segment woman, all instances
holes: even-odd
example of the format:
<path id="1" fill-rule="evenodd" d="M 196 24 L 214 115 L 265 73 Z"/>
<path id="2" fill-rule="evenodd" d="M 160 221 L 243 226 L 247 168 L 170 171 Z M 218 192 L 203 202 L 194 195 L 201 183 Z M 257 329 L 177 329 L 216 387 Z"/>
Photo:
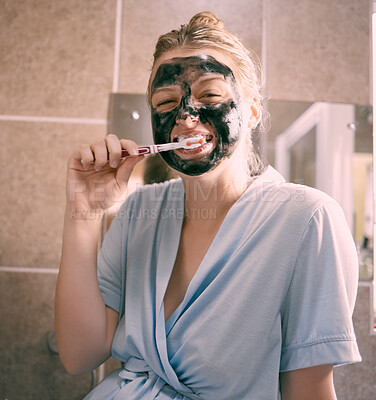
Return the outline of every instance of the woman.
<path id="1" fill-rule="evenodd" d="M 199 138 L 205 142 L 199 149 L 170 151 L 161 154 L 166 163 L 180 175 L 180 179 L 143 188 L 130 196 L 118 212 L 104 241 L 97 263 L 96 256 L 100 219 L 106 209 L 123 198 L 132 169 L 141 160 L 136 143 L 110 135 L 98 143 L 82 146 L 74 152 L 68 163 L 67 204 L 61 265 L 56 294 L 56 333 L 62 362 L 70 373 L 81 373 L 96 368 L 111 354 L 125 364 L 124 369 L 113 371 L 86 399 L 244 399 L 331 400 L 336 399 L 332 376 L 333 365 L 360 361 L 351 319 L 357 289 L 357 257 L 353 241 L 340 208 L 331 198 L 314 189 L 286 183 L 274 169 L 265 166 L 252 148 L 251 133 L 261 120 L 261 97 L 255 64 L 237 38 L 225 30 L 222 23 L 212 13 L 199 13 L 186 25 L 158 38 L 148 90 L 155 144 L 166 143 L 190 137 Z M 126 149 L 133 157 L 120 161 L 121 149 Z M 101 192 L 94 185 L 102 182 Z"/>

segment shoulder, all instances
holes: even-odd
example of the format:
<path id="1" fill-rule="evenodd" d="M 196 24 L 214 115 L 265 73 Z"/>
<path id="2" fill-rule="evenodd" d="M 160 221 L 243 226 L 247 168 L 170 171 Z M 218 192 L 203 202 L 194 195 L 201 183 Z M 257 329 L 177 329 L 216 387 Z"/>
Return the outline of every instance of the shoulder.
<path id="1" fill-rule="evenodd" d="M 249 203 L 253 203 L 257 210 L 253 210 L 269 216 L 274 215 L 282 220 L 289 219 L 290 221 L 294 220 L 301 223 L 308 222 L 317 212 L 332 213 L 342 213 L 342 209 L 332 197 L 317 189 L 304 185 L 285 182 L 281 175 L 269 166 L 268 171 L 255 180 L 254 187 L 248 194 Z"/>
<path id="2" fill-rule="evenodd" d="M 290 208 L 297 212 L 313 214 L 318 210 L 332 207 L 339 207 L 338 203 L 329 195 L 317 189 L 305 185 L 290 183 L 282 183 L 273 187 L 272 187 L 265 193 L 265 197 L 271 196 L 278 202 L 279 202 L 286 208 Z"/>

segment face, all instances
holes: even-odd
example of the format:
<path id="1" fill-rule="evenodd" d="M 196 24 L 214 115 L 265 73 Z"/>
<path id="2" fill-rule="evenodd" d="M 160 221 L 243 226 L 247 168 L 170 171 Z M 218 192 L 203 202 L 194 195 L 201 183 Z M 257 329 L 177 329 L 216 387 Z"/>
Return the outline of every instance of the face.
<path id="1" fill-rule="evenodd" d="M 242 127 L 241 99 L 233 72 L 224 62 L 209 54 L 195 54 L 183 57 L 173 57 L 163 60 L 159 65 L 151 82 L 151 105 L 153 134 L 155 143 L 160 144 L 176 141 L 180 138 L 202 136 L 206 139 L 207 143 L 197 149 L 168 151 L 160 154 L 169 166 L 184 174 L 194 176 L 203 174 L 213 169 L 224 159 L 229 157 L 234 151 L 239 140 Z"/>

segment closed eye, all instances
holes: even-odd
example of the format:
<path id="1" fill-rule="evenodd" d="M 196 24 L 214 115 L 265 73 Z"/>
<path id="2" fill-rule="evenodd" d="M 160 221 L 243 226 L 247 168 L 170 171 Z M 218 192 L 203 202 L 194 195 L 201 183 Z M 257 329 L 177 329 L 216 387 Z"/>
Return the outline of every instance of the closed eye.
<path id="1" fill-rule="evenodd" d="M 164 87 L 156 89 L 152 96 L 151 101 L 153 109 L 154 108 L 159 112 L 167 111 L 174 108 L 180 101 L 181 95 L 181 90 L 179 86 L 173 86 L 169 87 Z"/>
<path id="2" fill-rule="evenodd" d="M 213 92 L 208 92 L 203 94 L 202 94 L 199 99 L 200 102 L 208 104 L 214 104 L 222 101 L 222 97 L 223 98 L 221 94 Z"/>
<path id="3" fill-rule="evenodd" d="M 203 96 L 204 97 L 220 97 L 220 95 L 218 94 L 212 93 L 208 93 Z"/>
<path id="4" fill-rule="evenodd" d="M 160 101 L 156 104 L 156 108 L 157 112 L 163 113 L 169 111 L 170 111 L 175 108 L 178 104 L 178 101 L 174 99 L 168 99 Z"/>
<path id="5" fill-rule="evenodd" d="M 174 96 L 155 96 L 152 100 L 152 105 L 156 110 L 158 112 L 163 112 L 168 111 L 176 107 L 179 101 L 180 101 L 178 97 Z"/>
<path id="6" fill-rule="evenodd" d="M 158 103 L 157 106 L 158 107 L 174 102 L 174 100 L 168 99 L 170 100 L 165 100 Z"/>

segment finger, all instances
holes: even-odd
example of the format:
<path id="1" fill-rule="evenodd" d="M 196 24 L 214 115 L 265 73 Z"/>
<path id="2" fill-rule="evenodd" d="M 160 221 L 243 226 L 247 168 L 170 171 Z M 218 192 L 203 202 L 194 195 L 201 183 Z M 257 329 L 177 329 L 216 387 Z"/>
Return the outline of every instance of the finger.
<path id="1" fill-rule="evenodd" d="M 82 145 L 73 151 L 72 158 L 74 159 L 76 168 L 79 165 L 83 167 L 84 169 L 88 169 L 92 164 L 94 160 L 94 156 L 92 151 L 89 145 L 87 144 L 82 144 Z"/>
<path id="2" fill-rule="evenodd" d="M 117 168 L 120 162 L 122 149 L 121 144 L 119 139 L 116 135 L 110 134 L 105 138 L 109 155 L 109 163 L 112 168 Z"/>
<path id="3" fill-rule="evenodd" d="M 120 141 L 122 149 L 123 149 L 127 150 L 131 157 L 138 156 L 139 152 L 138 151 L 138 146 L 134 141 L 123 139 L 120 140 Z"/>
<path id="4" fill-rule="evenodd" d="M 126 158 L 121 164 L 117 171 L 116 178 L 117 179 L 119 183 L 127 183 L 135 165 L 142 160 L 145 156 L 144 155 L 140 155 L 138 156 L 134 156 Z"/>
<path id="5" fill-rule="evenodd" d="M 103 139 L 91 145 L 91 149 L 94 155 L 94 169 L 98 171 L 98 170 L 102 169 L 102 167 L 106 165 L 108 161 L 108 153 L 106 141 Z"/>

